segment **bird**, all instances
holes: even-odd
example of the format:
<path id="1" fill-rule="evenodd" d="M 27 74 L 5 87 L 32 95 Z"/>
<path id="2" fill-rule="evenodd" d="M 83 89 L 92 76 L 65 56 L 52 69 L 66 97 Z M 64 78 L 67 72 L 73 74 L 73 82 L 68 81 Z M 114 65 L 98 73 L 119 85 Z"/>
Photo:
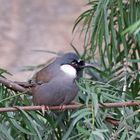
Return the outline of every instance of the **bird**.
<path id="1" fill-rule="evenodd" d="M 55 59 L 51 60 L 49 64 L 45 67 L 36 73 L 33 77 L 33 81 L 37 83 L 37 85 L 36 86 L 32 88 L 33 96 L 33 103 L 36 105 L 55 106 L 61 106 L 66 105 L 72 102 L 76 96 L 78 92 L 78 86 L 76 85 L 76 81 L 80 76 L 80 72 L 85 66 L 85 62 L 82 60 L 80 58 L 76 53 L 70 52 L 68 53 L 66 53 L 61 56 L 56 57 Z"/>

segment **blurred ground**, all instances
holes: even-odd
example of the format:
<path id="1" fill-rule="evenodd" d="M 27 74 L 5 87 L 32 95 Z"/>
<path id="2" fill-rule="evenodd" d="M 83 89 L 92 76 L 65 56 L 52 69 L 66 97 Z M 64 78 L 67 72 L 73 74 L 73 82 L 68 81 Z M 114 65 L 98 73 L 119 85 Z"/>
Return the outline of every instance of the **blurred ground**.
<path id="1" fill-rule="evenodd" d="M 8 70 L 14 75 L 8 78 L 15 80 L 25 81 L 31 78 L 34 72 L 23 72 L 19 71 L 25 66 L 36 65 L 43 63 L 47 60 L 54 55 L 47 53 L 35 52 L 32 50 L 48 50 L 58 52 L 67 52 L 74 49 L 70 48 L 70 43 L 74 36 L 72 33 L 72 28 L 74 24 L 75 19 L 80 15 L 83 10 L 85 4 L 83 0 L 78 0 L 74 1 L 70 0 L 13 0 L 11 3 L 11 0 L 0 0 L 0 67 Z M 76 38 L 73 43 L 79 51 L 82 51 L 82 39 Z"/>

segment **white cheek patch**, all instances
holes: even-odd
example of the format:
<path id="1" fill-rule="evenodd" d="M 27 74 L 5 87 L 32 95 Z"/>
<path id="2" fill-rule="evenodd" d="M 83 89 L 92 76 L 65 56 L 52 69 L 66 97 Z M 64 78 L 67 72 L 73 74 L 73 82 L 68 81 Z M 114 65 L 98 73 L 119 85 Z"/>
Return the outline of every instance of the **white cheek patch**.
<path id="1" fill-rule="evenodd" d="M 63 64 L 60 68 L 62 71 L 70 76 L 75 78 L 77 75 L 76 76 L 77 73 L 75 68 L 70 65 L 66 64 L 64 66 Z"/>

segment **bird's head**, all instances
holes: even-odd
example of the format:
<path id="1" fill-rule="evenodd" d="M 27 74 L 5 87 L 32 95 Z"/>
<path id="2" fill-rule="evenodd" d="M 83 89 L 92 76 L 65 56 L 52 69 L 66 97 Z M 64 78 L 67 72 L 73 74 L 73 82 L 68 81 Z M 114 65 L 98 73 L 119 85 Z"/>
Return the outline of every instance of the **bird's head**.
<path id="1" fill-rule="evenodd" d="M 64 54 L 64 55 L 60 57 L 61 66 L 60 66 L 62 71 L 63 71 L 68 74 L 75 77 L 77 73 L 78 72 L 82 69 L 84 68 L 85 64 L 86 63 L 82 60 L 80 58 L 77 54 L 73 53 L 68 53 Z"/>

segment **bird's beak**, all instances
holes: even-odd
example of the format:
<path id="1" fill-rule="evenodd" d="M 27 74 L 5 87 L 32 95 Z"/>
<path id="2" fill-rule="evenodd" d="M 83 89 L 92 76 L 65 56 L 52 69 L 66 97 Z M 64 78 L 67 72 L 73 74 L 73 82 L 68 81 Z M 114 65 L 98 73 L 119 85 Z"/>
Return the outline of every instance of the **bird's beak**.
<path id="1" fill-rule="evenodd" d="M 80 68 L 82 69 L 86 68 L 90 68 L 94 67 L 94 66 L 88 63 L 84 63 L 84 65 L 81 65 Z"/>
<path id="2" fill-rule="evenodd" d="M 85 63 L 84 67 L 94 67 L 94 66 L 88 63 Z"/>
<path id="3" fill-rule="evenodd" d="M 86 62 L 80 59 L 78 61 L 78 66 L 80 69 L 89 68 L 93 68 L 94 66 L 88 63 L 84 63 Z"/>

